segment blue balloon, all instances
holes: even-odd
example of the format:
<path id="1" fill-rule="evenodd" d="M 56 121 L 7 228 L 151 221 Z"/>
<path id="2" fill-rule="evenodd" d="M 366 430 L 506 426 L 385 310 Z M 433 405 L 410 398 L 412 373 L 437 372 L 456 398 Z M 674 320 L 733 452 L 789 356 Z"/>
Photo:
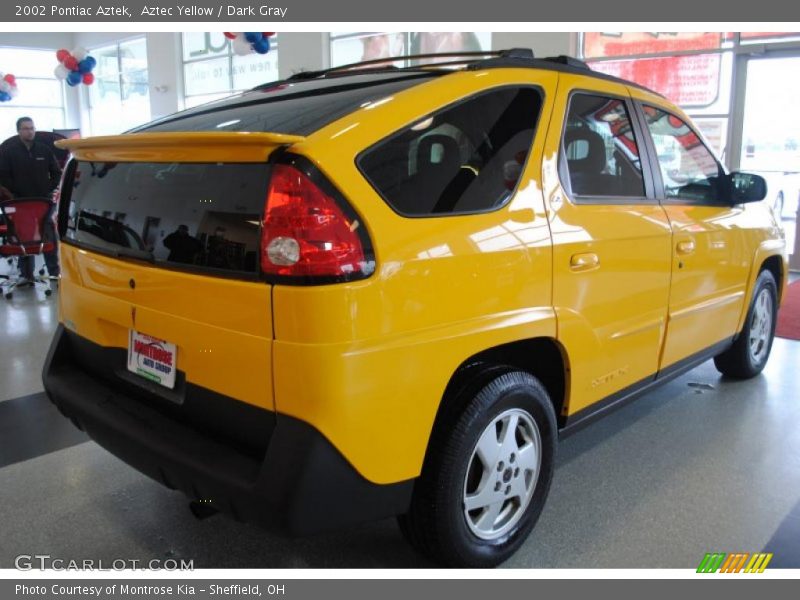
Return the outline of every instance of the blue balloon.
<path id="1" fill-rule="evenodd" d="M 11 100 L 11 95 L 6 92 L 0 92 L 0 102 L 6 102 L 10 100 Z"/>
<path id="2" fill-rule="evenodd" d="M 91 73 L 93 69 L 97 66 L 97 62 L 94 58 L 94 56 L 88 56 L 78 63 L 78 70 L 82 73 Z M 86 69 L 86 71 L 80 70 L 82 69 Z"/>
<path id="3" fill-rule="evenodd" d="M 82 74 L 78 71 L 71 71 L 67 76 L 66 80 L 69 85 L 74 86 L 80 84 L 82 80 Z"/>
<path id="4" fill-rule="evenodd" d="M 71 87 L 74 87 L 78 85 L 79 83 L 80 82 L 75 82 L 72 80 L 70 80 L 69 75 L 66 80 L 67 84 Z"/>
<path id="5" fill-rule="evenodd" d="M 265 54 L 269 52 L 270 48 L 270 43 L 268 38 L 263 38 L 252 44 L 253 48 L 257 53 L 261 54 Z"/>
<path id="6" fill-rule="evenodd" d="M 264 38 L 262 32 L 245 32 L 245 39 L 251 43 L 255 43 Z"/>

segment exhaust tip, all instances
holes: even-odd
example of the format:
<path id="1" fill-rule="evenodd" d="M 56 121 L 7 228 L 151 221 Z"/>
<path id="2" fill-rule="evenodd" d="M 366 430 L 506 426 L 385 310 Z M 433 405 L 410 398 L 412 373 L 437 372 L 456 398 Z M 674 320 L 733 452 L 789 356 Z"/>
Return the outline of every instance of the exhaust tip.
<path id="1" fill-rule="evenodd" d="M 197 520 L 204 520 L 218 513 L 219 511 L 211 505 L 210 500 L 194 500 L 189 502 L 189 510 Z"/>

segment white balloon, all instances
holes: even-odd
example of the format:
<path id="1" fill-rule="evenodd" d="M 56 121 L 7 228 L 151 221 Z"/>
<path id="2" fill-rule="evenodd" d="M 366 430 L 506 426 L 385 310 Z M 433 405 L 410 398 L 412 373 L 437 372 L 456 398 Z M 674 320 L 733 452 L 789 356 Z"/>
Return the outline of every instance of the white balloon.
<path id="1" fill-rule="evenodd" d="M 249 54 L 253 51 L 250 43 L 246 39 L 237 37 L 233 42 L 233 49 L 234 53 L 240 56 L 244 56 Z"/>
<path id="2" fill-rule="evenodd" d="M 63 64 L 59 64 L 54 70 L 54 74 L 57 79 L 62 81 L 66 79 L 70 71 Z"/>
<path id="3" fill-rule="evenodd" d="M 9 93 L 12 98 L 12 99 L 17 97 L 19 93 L 18 87 L 14 86 L 10 89 Z"/>
<path id="4" fill-rule="evenodd" d="M 81 61 L 88 55 L 88 50 L 82 46 L 77 48 L 73 49 L 71 53 L 79 63 Z"/>
<path id="5" fill-rule="evenodd" d="M 4 80 L 0 81 L 0 91 L 4 92 L 9 93 L 12 87 L 10 83 Z"/>
<path id="6" fill-rule="evenodd" d="M 245 39 L 245 32 L 235 32 L 236 38 L 234 39 Z"/>

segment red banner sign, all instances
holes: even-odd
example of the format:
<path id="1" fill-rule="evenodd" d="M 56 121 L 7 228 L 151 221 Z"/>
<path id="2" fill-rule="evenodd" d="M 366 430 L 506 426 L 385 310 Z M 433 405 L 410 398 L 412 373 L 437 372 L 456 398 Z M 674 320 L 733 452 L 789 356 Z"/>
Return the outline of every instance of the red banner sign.
<path id="1" fill-rule="evenodd" d="M 634 32 L 588 32 L 583 35 L 583 56 L 587 58 L 595 58 L 619 56 L 629 56 L 659 53 L 700 50 L 720 49 L 724 34 L 719 32 L 654 32 L 650 33 Z"/>
<path id="2" fill-rule="evenodd" d="M 712 105 L 718 97 L 721 59 L 720 54 L 710 54 L 628 60 L 592 62 L 591 69 L 633 81 L 660 93 L 682 107 L 702 107 Z"/>

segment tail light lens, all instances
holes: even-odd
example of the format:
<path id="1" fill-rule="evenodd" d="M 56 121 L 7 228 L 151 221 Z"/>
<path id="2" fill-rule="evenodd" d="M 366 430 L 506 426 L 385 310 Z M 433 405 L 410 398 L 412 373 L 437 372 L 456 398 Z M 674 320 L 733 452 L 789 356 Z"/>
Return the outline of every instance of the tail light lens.
<path id="1" fill-rule="evenodd" d="M 359 279 L 370 275 L 375 268 L 369 239 L 363 225 L 354 212 L 330 185 L 325 182 L 317 183 L 295 164 L 275 164 L 273 168 L 264 213 L 261 242 L 261 269 L 266 274 L 308 283 L 323 283 Z"/>

